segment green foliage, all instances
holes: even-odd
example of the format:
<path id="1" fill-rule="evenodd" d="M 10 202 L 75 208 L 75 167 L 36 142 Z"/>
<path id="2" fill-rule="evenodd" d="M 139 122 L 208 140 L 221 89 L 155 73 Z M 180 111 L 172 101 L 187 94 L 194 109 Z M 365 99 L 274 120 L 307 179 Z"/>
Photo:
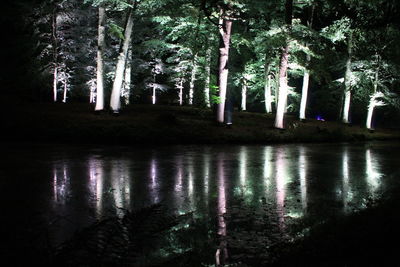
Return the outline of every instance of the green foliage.
<path id="1" fill-rule="evenodd" d="M 124 38 L 124 29 L 118 25 L 114 23 L 110 23 L 108 29 L 109 33 L 119 39 L 123 40 Z"/>

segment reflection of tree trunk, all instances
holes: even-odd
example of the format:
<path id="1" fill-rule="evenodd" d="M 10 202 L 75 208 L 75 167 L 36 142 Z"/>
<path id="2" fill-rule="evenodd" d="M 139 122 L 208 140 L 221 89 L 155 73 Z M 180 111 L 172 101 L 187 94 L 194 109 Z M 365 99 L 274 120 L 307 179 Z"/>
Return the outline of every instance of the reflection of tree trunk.
<path id="1" fill-rule="evenodd" d="M 265 84 L 264 88 L 265 106 L 265 111 L 268 113 L 272 113 L 272 108 L 271 104 L 272 100 L 271 93 L 271 83 L 270 68 L 271 68 L 266 55 L 265 62 Z"/>
<path id="2" fill-rule="evenodd" d="M 344 80 L 344 95 L 345 99 L 344 100 L 343 113 L 342 122 L 346 123 L 350 123 L 349 116 L 350 105 L 351 99 L 351 68 L 352 58 L 351 60 L 352 54 L 352 32 L 350 32 L 350 34 L 348 38 L 348 57 L 346 63 L 346 68 Z"/>
<path id="3" fill-rule="evenodd" d="M 126 61 L 129 45 L 131 40 L 131 36 L 133 27 L 133 15 L 135 7 L 129 11 L 127 23 L 125 28 L 124 37 L 122 45 L 122 48 L 118 57 L 118 60 L 115 72 L 115 76 L 113 86 L 110 103 L 110 106 L 113 111 L 117 113 L 120 108 L 120 99 L 121 91 L 125 69 Z M 136 1 L 135 4 L 136 7 Z"/>
<path id="4" fill-rule="evenodd" d="M 278 101 L 276 113 L 275 123 L 275 127 L 282 129 L 284 128 L 283 122 L 284 114 L 286 110 L 287 95 L 288 91 L 287 76 L 288 61 L 289 53 L 289 42 L 290 41 L 286 40 L 286 44 L 282 49 L 279 68 L 279 76 L 278 97 Z M 293 0 L 286 0 L 285 6 L 286 18 L 286 25 L 290 30 L 292 18 L 292 12 Z"/>
<path id="5" fill-rule="evenodd" d="M 223 153 L 218 156 L 217 170 L 218 174 L 218 236 L 220 241 L 218 248 L 216 252 L 216 266 L 221 266 L 225 265 L 226 261 L 228 258 L 228 253 L 226 237 L 227 233 L 226 228 L 225 214 L 226 212 L 226 199 L 225 180 L 224 167 L 223 163 L 224 159 Z"/>
<path id="6" fill-rule="evenodd" d="M 189 105 L 193 105 L 194 89 L 195 82 L 196 78 L 197 66 L 197 54 L 195 54 L 193 60 L 193 65 L 191 73 L 191 77 L 189 87 Z"/>
<path id="7" fill-rule="evenodd" d="M 220 35 L 219 58 L 219 64 L 218 68 L 219 74 L 218 80 L 219 98 L 219 102 L 217 105 L 217 122 L 222 123 L 224 122 L 224 117 L 225 103 L 227 91 L 228 73 L 228 68 L 229 50 L 231 34 L 232 21 L 224 17 L 225 13 L 222 8 L 220 12 L 219 31 Z"/>
<path id="8" fill-rule="evenodd" d="M 100 5 L 98 10 L 99 14 L 98 31 L 98 38 L 97 61 L 97 71 L 96 94 L 96 102 L 95 111 L 99 111 L 104 109 L 104 76 L 103 71 L 104 73 L 103 67 L 104 63 L 103 58 L 103 54 L 105 43 L 105 10 L 104 6 Z"/>
<path id="9" fill-rule="evenodd" d="M 210 107 L 210 79 L 211 73 L 210 69 L 211 59 L 211 47 L 210 44 L 206 51 L 206 59 L 205 72 L 206 78 L 205 76 L 204 95 L 205 105 L 208 107 Z"/>

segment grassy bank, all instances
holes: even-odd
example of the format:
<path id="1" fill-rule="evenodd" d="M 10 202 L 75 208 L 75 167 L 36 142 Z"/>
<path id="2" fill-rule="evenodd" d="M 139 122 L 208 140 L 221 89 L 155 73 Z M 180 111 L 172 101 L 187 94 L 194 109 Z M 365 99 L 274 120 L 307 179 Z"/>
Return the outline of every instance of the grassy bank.
<path id="1" fill-rule="evenodd" d="M 217 143 L 251 143 L 308 142 L 353 141 L 399 139 L 400 133 L 383 129 L 377 129 L 372 133 L 360 126 L 347 126 L 337 122 L 324 122 L 311 119 L 301 123 L 295 116 L 286 116 L 286 130 L 273 129 L 274 115 L 244 112 L 233 112 L 233 126 L 229 128 L 218 125 L 213 121 L 213 115 L 210 110 L 188 107 L 149 105 L 134 105 L 122 111 L 118 117 L 106 112 L 99 114 L 93 113 L 93 107 L 87 104 L 26 104 L 8 108 L 1 113 L 1 117 L 3 132 L 8 140 L 16 141 L 20 140 L 25 141 L 122 144 L 177 144 L 200 143 L 208 144 Z"/>

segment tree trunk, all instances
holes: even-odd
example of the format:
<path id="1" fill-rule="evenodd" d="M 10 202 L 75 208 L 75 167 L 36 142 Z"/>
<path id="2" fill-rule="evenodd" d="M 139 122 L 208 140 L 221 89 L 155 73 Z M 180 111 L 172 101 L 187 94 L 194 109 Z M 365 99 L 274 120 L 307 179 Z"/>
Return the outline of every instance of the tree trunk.
<path id="1" fill-rule="evenodd" d="M 154 105 L 156 102 L 156 83 L 155 85 L 156 79 L 156 74 L 153 74 L 153 81 L 152 96 L 152 104 Z"/>
<path id="2" fill-rule="evenodd" d="M 193 60 L 193 65 L 192 69 L 190 82 L 189 87 L 189 105 L 193 105 L 194 89 L 195 82 L 196 78 L 197 66 L 197 54 L 195 54 Z"/>
<path id="3" fill-rule="evenodd" d="M 128 105 L 129 103 L 131 91 L 131 69 L 132 71 L 131 63 L 131 59 L 132 53 L 131 49 L 129 49 L 127 55 L 126 67 L 125 69 L 123 85 L 122 96 L 124 99 L 125 105 Z"/>
<path id="4" fill-rule="evenodd" d="M 370 98 L 370 101 L 368 107 L 368 111 L 366 123 L 366 128 L 368 129 L 372 129 L 372 120 L 374 109 L 376 105 L 376 94 L 378 90 L 379 69 L 380 65 L 379 64 L 379 56 L 378 58 L 378 65 L 376 70 L 375 73 L 373 88 L 374 89 L 372 94 Z"/>
<path id="5" fill-rule="evenodd" d="M 348 38 L 348 57 L 346 63 L 346 68 L 344 80 L 344 96 L 345 96 L 343 109 L 343 113 L 342 122 L 347 124 L 350 123 L 349 114 L 351 98 L 351 73 L 352 53 L 352 34 L 350 31 L 350 34 Z"/>
<path id="6" fill-rule="evenodd" d="M 302 90 L 301 100 L 300 109 L 300 114 L 299 116 L 300 120 L 305 120 L 306 118 L 306 114 L 305 116 L 306 111 L 307 101 L 308 94 L 309 82 L 310 75 L 308 70 L 306 69 L 305 68 L 304 72 Z"/>
<path id="7" fill-rule="evenodd" d="M 299 116 L 300 120 L 305 120 L 306 118 L 306 110 L 308 93 L 309 85 L 310 73 L 308 69 L 310 64 L 311 58 L 309 54 L 308 55 L 307 53 L 306 64 L 303 77 L 302 94 L 301 99 L 300 112 Z M 314 11 L 315 9 L 315 3 L 313 3 L 310 18 L 308 22 L 308 29 L 312 29 Z M 306 42 L 305 47 L 307 47 L 308 46 Z"/>
<path id="8" fill-rule="evenodd" d="M 288 88 L 287 75 L 288 64 L 289 50 L 289 42 L 290 41 L 286 40 L 286 44 L 282 49 L 280 60 L 279 71 L 279 76 L 278 97 L 278 101 L 274 126 L 277 128 L 282 129 L 284 128 L 283 120 L 286 109 Z M 293 0 L 286 0 L 285 7 L 286 26 L 290 32 L 291 29 L 292 19 L 292 14 Z"/>
<path id="9" fill-rule="evenodd" d="M 227 91 L 228 73 L 228 68 L 229 50 L 231 34 L 232 21 L 224 17 L 225 13 L 222 8 L 220 12 L 219 31 L 220 35 L 219 58 L 218 75 L 219 73 L 218 82 L 218 90 L 219 102 L 217 105 L 217 111 L 216 118 L 218 123 L 224 123 L 224 117 L 225 103 Z"/>
<path id="10" fill-rule="evenodd" d="M 67 83 L 66 79 L 63 83 L 64 89 L 63 94 L 63 98 L 62 102 L 65 103 L 66 103 L 67 97 Z"/>
<path id="11" fill-rule="evenodd" d="M 121 106 L 120 102 L 121 90 L 125 71 L 126 61 L 128 51 L 133 27 L 133 14 L 134 8 L 129 11 L 128 18 L 124 33 L 124 38 L 119 56 L 118 55 L 118 60 L 115 72 L 115 76 L 113 86 L 110 103 L 110 107 L 114 112 L 118 112 Z"/>
<path id="12" fill-rule="evenodd" d="M 58 71 L 56 63 L 54 64 L 53 81 L 53 101 L 56 102 L 57 102 L 57 91 L 58 75 Z"/>
<path id="13" fill-rule="evenodd" d="M 181 78 L 179 84 L 179 103 L 181 107 L 183 104 L 183 78 Z"/>
<path id="14" fill-rule="evenodd" d="M 275 120 L 275 124 L 274 124 L 276 128 L 283 129 L 284 127 L 283 122 L 284 114 L 286 109 L 287 95 L 288 90 L 287 79 L 288 58 L 289 52 L 289 47 L 287 44 L 283 49 L 281 55 L 279 71 L 279 79 L 278 84 L 279 82 L 278 91 L 278 100 Z"/>
<path id="15" fill-rule="evenodd" d="M 211 67 L 210 68 L 211 60 L 211 55 L 212 49 L 211 51 L 211 46 L 209 46 L 206 51 L 206 56 L 205 75 L 206 75 L 205 80 L 204 93 L 204 97 L 205 105 L 209 108 L 211 107 L 210 100 L 210 85 Z"/>
<path id="16" fill-rule="evenodd" d="M 57 15 L 55 10 L 53 11 L 52 22 L 52 30 L 53 50 L 53 63 L 54 67 L 53 74 L 53 101 L 57 103 L 57 97 L 58 71 L 58 51 L 57 32 Z"/>
<path id="17" fill-rule="evenodd" d="M 97 66 L 96 97 L 96 103 L 95 110 L 100 111 L 104 109 L 104 62 L 103 58 L 105 43 L 105 20 L 106 22 L 105 14 L 105 10 L 104 6 L 100 5 L 98 10 L 99 14 L 98 29 L 98 37 L 97 60 Z"/>
<path id="18" fill-rule="evenodd" d="M 247 82 L 246 77 L 243 77 L 242 83 L 241 100 L 241 109 L 242 111 L 246 111 L 247 93 Z"/>
<path id="19" fill-rule="evenodd" d="M 272 104 L 271 87 L 271 77 L 269 73 L 270 73 L 270 65 L 267 61 L 267 57 L 266 55 L 265 64 L 265 84 L 264 89 L 265 105 L 265 109 L 266 113 L 272 113 L 272 107 L 271 102 Z"/>

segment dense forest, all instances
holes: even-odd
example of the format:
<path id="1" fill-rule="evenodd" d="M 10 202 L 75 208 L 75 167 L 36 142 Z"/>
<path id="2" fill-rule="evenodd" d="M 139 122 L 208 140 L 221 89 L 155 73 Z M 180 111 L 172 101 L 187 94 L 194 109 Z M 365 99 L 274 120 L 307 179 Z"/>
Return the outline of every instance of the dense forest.
<path id="1" fill-rule="evenodd" d="M 97 113 L 106 110 L 117 113 L 129 105 L 142 104 L 185 105 L 213 109 L 215 122 L 230 124 L 229 112 L 236 110 L 275 113 L 275 128 L 284 128 L 284 114 L 296 114 L 300 120 L 315 118 L 322 120 L 337 120 L 346 123 L 358 122 L 370 129 L 374 128 L 374 117 L 377 124 L 394 127 L 399 119 L 400 53 L 399 2 L 378 0 L 359 1 L 351 0 L 86 0 L 32 0 L 16 1 L 6 0 L 1 21 L 4 28 L 1 54 L 4 69 L 0 78 L 4 95 L 35 102 L 89 102 Z"/>

